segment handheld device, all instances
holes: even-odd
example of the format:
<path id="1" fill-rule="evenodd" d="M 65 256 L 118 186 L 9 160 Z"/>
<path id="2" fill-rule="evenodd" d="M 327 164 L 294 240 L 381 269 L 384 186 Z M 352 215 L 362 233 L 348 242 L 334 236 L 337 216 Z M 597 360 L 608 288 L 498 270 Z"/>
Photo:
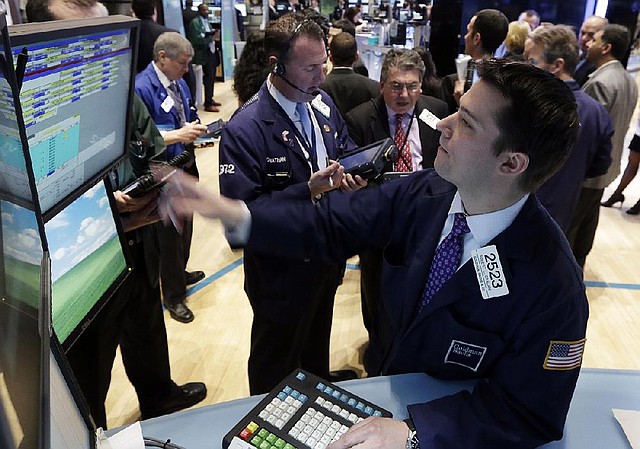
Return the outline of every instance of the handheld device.
<path id="1" fill-rule="evenodd" d="M 207 137 L 212 138 L 219 137 L 222 132 L 223 129 L 226 124 L 223 119 L 219 119 L 209 124 L 208 123 L 206 134 L 202 137 Z"/>
<path id="2" fill-rule="evenodd" d="M 392 138 L 388 138 L 363 147 L 359 148 L 352 152 L 346 154 L 338 160 L 344 168 L 345 172 L 354 175 L 359 175 L 363 178 L 369 180 L 376 178 L 386 171 L 385 169 L 393 162 L 397 149 Z"/>
<path id="3" fill-rule="evenodd" d="M 177 168 L 188 162 L 191 158 L 191 154 L 187 151 L 183 151 L 166 163 L 150 165 L 151 172 L 138 178 L 122 189 L 122 193 L 134 197 L 140 197 L 154 189 L 162 187 L 172 175 L 176 172 Z"/>

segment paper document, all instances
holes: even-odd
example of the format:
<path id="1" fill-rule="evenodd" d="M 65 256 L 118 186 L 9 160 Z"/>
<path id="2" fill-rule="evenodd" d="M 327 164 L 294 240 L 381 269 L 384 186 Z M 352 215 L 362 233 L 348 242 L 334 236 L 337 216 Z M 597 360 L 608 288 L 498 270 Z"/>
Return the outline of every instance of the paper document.
<path id="1" fill-rule="evenodd" d="M 615 417 L 620 424 L 630 444 L 633 449 L 640 449 L 640 411 L 634 410 L 630 410 L 612 409 Z"/>

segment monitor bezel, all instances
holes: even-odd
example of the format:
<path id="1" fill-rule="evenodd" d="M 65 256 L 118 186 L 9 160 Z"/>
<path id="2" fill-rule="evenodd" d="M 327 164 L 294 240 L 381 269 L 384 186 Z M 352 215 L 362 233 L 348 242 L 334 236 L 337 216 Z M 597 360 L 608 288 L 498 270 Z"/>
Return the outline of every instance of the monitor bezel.
<path id="1" fill-rule="evenodd" d="M 31 44 L 78 36 L 84 34 L 91 34 L 128 29 L 130 33 L 129 46 L 131 50 L 131 68 L 129 76 L 129 86 L 127 102 L 125 113 L 125 127 L 122 144 L 122 152 L 117 158 L 90 177 L 81 185 L 75 189 L 45 212 L 43 212 L 38 200 L 35 205 L 36 210 L 43 218 L 44 223 L 48 221 L 101 180 L 126 157 L 129 145 L 130 117 L 135 84 L 135 70 L 137 59 L 137 51 L 139 36 L 139 20 L 131 17 L 119 15 L 105 17 L 28 23 L 8 27 L 10 44 L 12 49 Z M 16 110 L 19 120 L 23 150 L 26 158 L 29 180 L 33 187 L 35 198 L 38 198 L 27 137 L 24 131 L 24 121 L 22 117 L 22 108 L 18 101 L 16 105 Z"/>

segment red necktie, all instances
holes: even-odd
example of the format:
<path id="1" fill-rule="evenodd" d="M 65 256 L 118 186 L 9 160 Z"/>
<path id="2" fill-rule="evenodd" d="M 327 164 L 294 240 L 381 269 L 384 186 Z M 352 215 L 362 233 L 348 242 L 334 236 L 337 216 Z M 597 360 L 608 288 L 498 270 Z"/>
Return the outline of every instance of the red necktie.
<path id="1" fill-rule="evenodd" d="M 396 164 L 396 171 L 401 172 L 409 172 L 413 171 L 412 158 L 410 144 L 402 127 L 403 114 L 396 114 L 396 127 L 394 139 L 395 144 L 398 149 Z"/>

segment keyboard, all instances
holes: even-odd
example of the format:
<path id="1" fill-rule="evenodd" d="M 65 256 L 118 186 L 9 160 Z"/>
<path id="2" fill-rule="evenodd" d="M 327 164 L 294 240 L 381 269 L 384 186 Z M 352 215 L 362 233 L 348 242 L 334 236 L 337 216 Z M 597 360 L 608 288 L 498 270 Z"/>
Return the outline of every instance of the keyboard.
<path id="1" fill-rule="evenodd" d="M 391 413 L 305 370 L 299 369 L 289 375 L 277 386 L 232 429 L 223 439 L 223 449 L 324 449 L 332 442 L 338 439 L 354 424 L 371 416 L 384 417 L 392 417 Z"/>

